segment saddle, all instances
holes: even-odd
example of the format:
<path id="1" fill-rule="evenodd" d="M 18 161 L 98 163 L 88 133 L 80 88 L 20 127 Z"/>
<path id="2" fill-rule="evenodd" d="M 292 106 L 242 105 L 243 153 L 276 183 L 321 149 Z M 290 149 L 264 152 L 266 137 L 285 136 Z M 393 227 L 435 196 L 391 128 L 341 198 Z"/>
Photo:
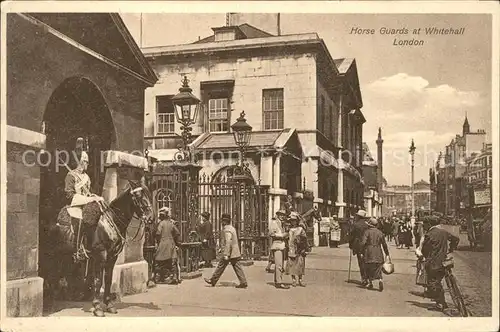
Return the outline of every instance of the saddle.
<path id="1" fill-rule="evenodd" d="M 89 232 L 95 229 L 103 213 L 104 206 L 99 202 L 90 202 L 83 207 L 82 212 L 82 219 L 72 218 L 67 211 L 68 206 L 63 207 L 60 211 L 57 220 L 57 225 L 62 231 L 67 240 L 76 251 L 73 255 L 75 262 L 82 261 L 88 259 L 88 255 L 91 244 L 89 243 Z"/>

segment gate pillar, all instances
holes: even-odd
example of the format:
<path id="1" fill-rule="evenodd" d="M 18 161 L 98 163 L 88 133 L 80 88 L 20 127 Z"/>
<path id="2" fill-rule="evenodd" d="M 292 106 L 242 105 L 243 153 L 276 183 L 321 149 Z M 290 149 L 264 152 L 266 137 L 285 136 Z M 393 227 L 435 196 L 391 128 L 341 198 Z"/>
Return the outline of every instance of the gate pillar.
<path id="1" fill-rule="evenodd" d="M 148 265 L 143 257 L 142 246 L 143 238 L 139 233 L 138 237 L 142 238 L 142 241 L 127 241 L 122 252 L 119 255 L 114 269 L 111 290 L 119 295 L 125 295 L 143 292 L 147 289 L 146 284 L 148 277 Z M 145 158 L 118 151 L 106 151 L 103 156 L 102 164 L 106 169 L 103 193 L 103 197 L 108 203 L 115 199 L 120 192 L 125 189 L 129 179 L 134 179 L 147 168 L 147 161 Z M 127 239 L 135 235 L 140 222 L 132 220 L 130 227 L 131 231 L 127 233 Z"/>

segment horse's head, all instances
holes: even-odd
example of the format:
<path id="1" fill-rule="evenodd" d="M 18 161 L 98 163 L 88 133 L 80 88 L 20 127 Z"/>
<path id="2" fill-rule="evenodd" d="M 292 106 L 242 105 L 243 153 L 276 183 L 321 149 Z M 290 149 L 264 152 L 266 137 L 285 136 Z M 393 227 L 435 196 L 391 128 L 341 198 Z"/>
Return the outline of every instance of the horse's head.
<path id="1" fill-rule="evenodd" d="M 147 187 L 139 183 L 133 181 L 129 181 L 130 186 L 130 190 L 129 192 L 132 198 L 133 204 L 133 208 L 135 213 L 139 217 L 140 221 L 146 225 L 154 224 L 155 218 L 154 212 L 153 212 L 151 195 Z"/>
<path id="2" fill-rule="evenodd" d="M 321 221 L 322 220 L 322 216 L 320 211 L 317 206 L 314 206 L 312 213 L 312 217 L 318 221 Z"/>

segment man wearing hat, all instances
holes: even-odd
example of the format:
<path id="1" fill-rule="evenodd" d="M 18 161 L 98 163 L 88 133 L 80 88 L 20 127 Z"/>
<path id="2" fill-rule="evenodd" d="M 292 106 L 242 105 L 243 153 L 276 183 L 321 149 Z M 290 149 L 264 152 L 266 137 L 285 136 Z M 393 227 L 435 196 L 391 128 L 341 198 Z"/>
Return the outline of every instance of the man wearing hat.
<path id="1" fill-rule="evenodd" d="M 211 278 L 205 278 L 204 281 L 214 287 L 230 262 L 240 283 L 235 288 L 247 288 L 248 286 L 244 272 L 240 263 L 241 257 L 236 229 L 231 224 L 231 219 L 229 214 L 222 214 L 221 221 L 223 228 L 222 232 L 223 246 L 223 257 L 219 262 Z"/>
<path id="2" fill-rule="evenodd" d="M 284 270 L 284 263 L 285 259 L 284 257 L 286 246 L 285 241 L 288 235 L 284 228 L 284 224 L 286 220 L 287 214 L 285 210 L 279 210 L 276 214 L 276 218 L 269 228 L 269 233 L 272 241 L 271 245 L 270 250 L 274 258 L 275 269 L 274 274 L 274 279 L 275 287 L 281 289 L 288 289 L 290 286 L 283 284 L 282 278 Z"/>
<path id="3" fill-rule="evenodd" d="M 421 246 L 421 253 L 425 261 L 425 268 L 427 275 L 427 283 L 429 296 L 436 302 L 436 306 L 427 309 L 430 310 L 435 310 L 442 311 L 448 308 L 445 298 L 442 281 L 445 275 L 445 269 L 443 264 L 448 257 L 448 254 L 452 253 L 458 246 L 459 242 L 459 238 L 439 226 L 441 221 L 436 217 L 431 217 L 428 221 L 430 227 L 425 235 L 424 240 Z"/>
<path id="4" fill-rule="evenodd" d="M 210 213 L 205 211 L 201 215 L 201 219 L 200 223 L 197 228 L 197 231 L 200 236 L 200 239 L 202 243 L 201 252 L 200 250 L 201 259 L 204 263 L 203 266 L 209 268 L 213 267 L 212 262 L 215 258 L 215 240 L 214 240 L 212 224 L 210 221 Z"/>
<path id="5" fill-rule="evenodd" d="M 166 271 L 171 279 L 170 284 L 178 284 L 180 280 L 179 272 L 177 268 L 178 248 L 180 245 L 180 233 L 170 216 L 171 212 L 170 208 L 166 207 L 162 207 L 159 211 L 159 217 L 160 221 L 158 225 L 156 235 L 157 237 L 158 247 L 155 254 L 155 260 L 157 268 L 159 271 L 159 281 L 164 283 Z"/>
<path id="6" fill-rule="evenodd" d="M 349 247 L 352 251 L 353 255 L 357 255 L 358 264 L 362 281 L 362 285 L 364 286 L 368 285 L 368 280 L 365 269 L 364 259 L 362 253 L 362 249 L 360 245 L 364 233 L 369 227 L 366 221 L 366 211 L 359 209 L 354 219 L 354 223 L 352 224 L 350 234 Z"/>

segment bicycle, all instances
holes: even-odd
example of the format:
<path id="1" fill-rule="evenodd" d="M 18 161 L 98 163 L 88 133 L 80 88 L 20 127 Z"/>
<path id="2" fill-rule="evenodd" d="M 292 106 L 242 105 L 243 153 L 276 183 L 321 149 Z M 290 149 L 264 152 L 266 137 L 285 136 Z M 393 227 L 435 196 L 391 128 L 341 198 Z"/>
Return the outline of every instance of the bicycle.
<path id="1" fill-rule="evenodd" d="M 449 256 L 443 263 L 445 270 L 445 276 L 444 278 L 449 292 L 455 305 L 459 312 L 462 317 L 469 317 L 470 313 L 465 304 L 462 293 L 458 285 L 457 280 L 452 271 L 452 269 L 454 266 L 454 262 L 453 257 Z"/>

